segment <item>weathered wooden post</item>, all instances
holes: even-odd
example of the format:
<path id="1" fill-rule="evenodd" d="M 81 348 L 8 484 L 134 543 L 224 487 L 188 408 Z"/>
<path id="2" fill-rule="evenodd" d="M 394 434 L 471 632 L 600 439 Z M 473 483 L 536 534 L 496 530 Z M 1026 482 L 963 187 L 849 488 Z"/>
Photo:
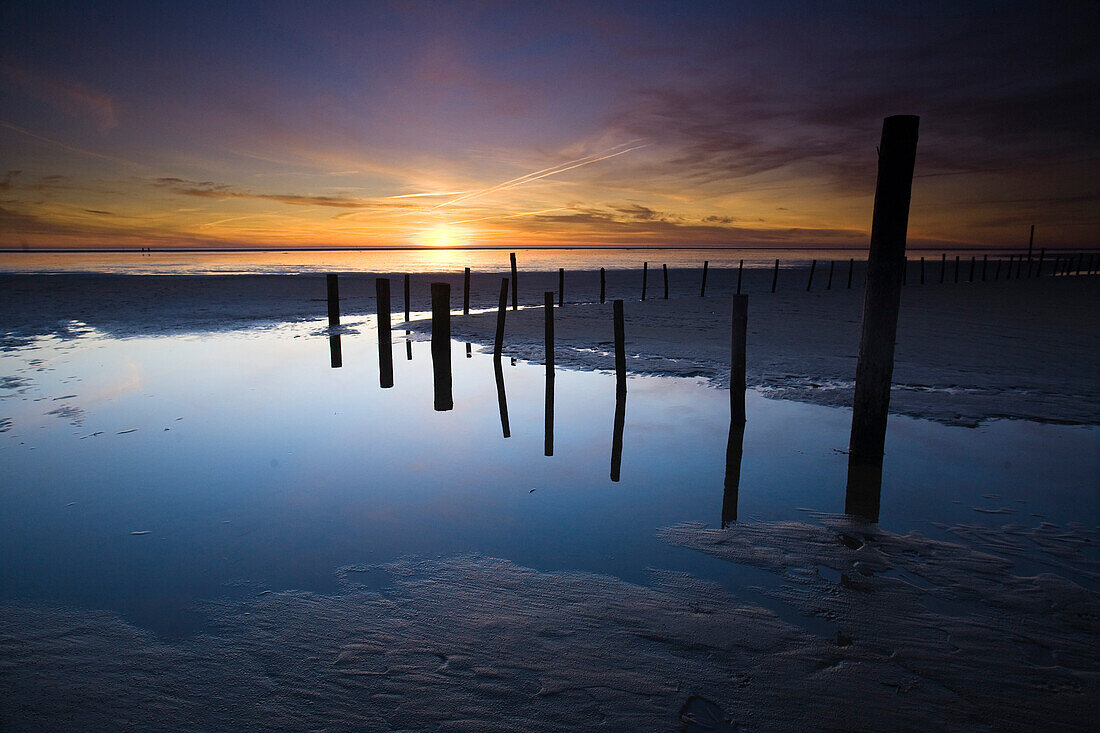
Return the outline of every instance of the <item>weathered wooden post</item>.
<path id="1" fill-rule="evenodd" d="M 779 259 L 776 259 L 775 262 L 773 274 L 773 278 L 771 288 L 771 292 L 774 293 L 776 292 L 777 281 L 779 269 Z"/>
<path id="2" fill-rule="evenodd" d="M 730 395 L 731 407 L 731 419 L 744 422 L 746 418 L 745 407 L 746 377 L 746 347 L 748 295 L 734 295 L 732 304 L 731 335 Z"/>
<path id="3" fill-rule="evenodd" d="M 552 291 L 544 292 L 544 310 L 546 369 L 545 410 L 544 456 L 553 456 L 554 394 L 554 319 L 553 315 L 554 303 L 554 295 Z"/>
<path id="4" fill-rule="evenodd" d="M 667 300 L 669 299 L 669 285 L 667 264 L 662 264 L 663 273 L 664 295 L 664 299 Z"/>
<path id="5" fill-rule="evenodd" d="M 806 291 L 809 292 L 811 291 L 813 279 L 816 268 L 816 259 L 813 259 L 809 273 L 808 282 L 807 281 Z"/>
<path id="6" fill-rule="evenodd" d="M 494 342 L 493 359 L 499 362 L 501 358 L 505 328 L 505 321 L 507 309 L 508 288 L 509 282 L 508 278 L 503 278 L 502 280 L 498 302 L 498 307 Z"/>
<path id="7" fill-rule="evenodd" d="M 1034 238 L 1035 226 L 1033 223 L 1030 227 L 1029 241 L 1027 258 L 1028 268 L 1028 278 L 1032 277 L 1032 258 Z"/>
<path id="8" fill-rule="evenodd" d="M 338 284 L 338 277 L 335 273 L 326 275 L 327 291 L 328 321 L 330 327 L 340 325 L 339 291 Z"/>
<path id="9" fill-rule="evenodd" d="M 706 284 L 708 271 L 709 261 L 705 260 L 703 267 L 701 285 L 700 298 L 705 297 Z"/>
<path id="10" fill-rule="evenodd" d="M 600 298 L 599 302 L 602 304 L 605 303 L 606 285 L 606 277 L 605 268 L 601 267 L 600 270 Z"/>
<path id="11" fill-rule="evenodd" d="M 471 272 L 469 267 L 465 267 L 464 270 L 463 306 L 463 315 L 469 315 L 470 305 L 470 292 Z"/>
<path id="12" fill-rule="evenodd" d="M 564 269 L 559 267 L 558 276 L 558 306 L 561 307 L 564 303 Z"/>
<path id="13" fill-rule="evenodd" d="M 845 511 L 877 521 L 881 484 L 881 473 L 890 396 L 896 334 L 901 292 L 901 271 L 904 259 L 919 120 L 917 116 L 900 115 L 886 118 L 883 124 L 868 263 L 868 273 L 863 302 L 862 329 L 857 366 L 849 456 L 849 469 Z"/>
<path id="14" fill-rule="evenodd" d="M 331 368 L 338 368 L 342 367 L 342 357 L 341 338 L 340 334 L 333 334 L 329 336 L 330 356 L 330 364 Z"/>
<path id="15" fill-rule="evenodd" d="M 987 278 L 988 260 L 988 254 L 984 254 L 981 274 L 981 281 L 985 283 Z"/>
<path id="16" fill-rule="evenodd" d="M 744 260 L 740 259 L 739 263 L 737 285 L 736 293 L 741 295 L 743 270 Z"/>
<path id="17" fill-rule="evenodd" d="M 510 437 L 510 429 L 507 402 L 502 364 L 499 358 L 494 358 L 494 369 L 501 425 L 504 439 Z M 507 304 L 505 300 L 505 308 Z"/>
<path id="18" fill-rule="evenodd" d="M 453 409 L 450 331 L 450 285 L 446 283 L 430 283 L 432 314 L 431 345 L 433 365 L 434 407 L 435 411 L 447 411 Z"/>
<path id="19" fill-rule="evenodd" d="M 647 287 L 648 273 L 648 262 L 643 262 L 643 272 L 642 289 L 642 293 L 641 300 L 644 301 L 646 300 Z"/>
<path id="20" fill-rule="evenodd" d="M 833 280 L 835 265 L 835 261 L 830 259 L 829 270 L 827 280 L 826 291 L 831 290 L 831 287 Z"/>
<path id="21" fill-rule="evenodd" d="M 613 307 L 614 351 L 616 382 L 616 392 L 626 392 L 625 330 L 624 325 L 624 308 L 622 300 L 614 300 Z"/>
<path id="22" fill-rule="evenodd" d="M 847 279 L 847 289 L 851 289 L 852 285 L 853 278 L 854 264 L 854 258 L 850 258 L 849 263 L 849 267 Z"/>
<path id="23" fill-rule="evenodd" d="M 510 253 L 511 278 L 512 300 L 512 307 L 513 311 L 518 310 L 518 282 L 516 257 L 515 253 Z"/>
<path id="24" fill-rule="evenodd" d="M 376 278 L 376 300 L 380 388 L 391 388 L 394 384 L 392 351 L 390 282 L 388 278 Z"/>
<path id="25" fill-rule="evenodd" d="M 943 284 L 945 280 L 946 264 L 946 253 L 941 253 L 941 266 L 939 282 L 941 284 Z"/>
<path id="26" fill-rule="evenodd" d="M 405 274 L 403 279 L 404 303 L 404 321 L 407 322 L 410 320 L 410 274 Z"/>
<path id="27" fill-rule="evenodd" d="M 969 271 L 968 280 L 969 284 L 974 282 L 976 262 L 976 257 L 972 256 Z"/>

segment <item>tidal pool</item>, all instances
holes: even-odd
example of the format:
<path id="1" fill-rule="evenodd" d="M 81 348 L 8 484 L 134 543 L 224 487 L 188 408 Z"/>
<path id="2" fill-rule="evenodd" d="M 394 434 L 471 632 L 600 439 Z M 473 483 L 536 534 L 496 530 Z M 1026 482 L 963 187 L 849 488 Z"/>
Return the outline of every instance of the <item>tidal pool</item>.
<path id="1" fill-rule="evenodd" d="M 763 572 L 662 542 L 657 529 L 692 520 L 718 526 L 735 498 L 737 520 L 812 520 L 813 512 L 843 512 L 850 411 L 749 395 L 738 496 L 724 494 L 730 394 L 689 378 L 630 377 L 625 407 L 620 480 L 610 479 L 616 406 L 614 374 L 557 369 L 554 382 L 552 456 L 547 456 L 545 366 L 504 361 L 502 371 L 509 437 L 504 437 L 500 394 L 491 356 L 452 342 L 453 410 L 435 410 L 431 345 L 393 333 L 393 388 L 380 389 L 378 343 L 372 320 L 351 320 L 340 337 L 338 361 L 323 321 L 190 335 L 114 338 L 75 325 L 69 338 L 48 337 L 0 355 L 0 572 L 2 600 L 110 610 L 165 637 L 188 635 L 203 628 L 202 601 L 288 589 L 337 591 L 336 567 L 388 562 L 401 557 L 480 553 L 541 570 L 587 570 L 646 584 L 651 568 L 686 571 L 738 591 L 767 581 Z M 880 524 L 887 529 L 937 535 L 946 526 L 1058 523 L 1097 526 L 1097 430 L 1000 419 L 972 429 L 892 416 L 888 433 Z"/>

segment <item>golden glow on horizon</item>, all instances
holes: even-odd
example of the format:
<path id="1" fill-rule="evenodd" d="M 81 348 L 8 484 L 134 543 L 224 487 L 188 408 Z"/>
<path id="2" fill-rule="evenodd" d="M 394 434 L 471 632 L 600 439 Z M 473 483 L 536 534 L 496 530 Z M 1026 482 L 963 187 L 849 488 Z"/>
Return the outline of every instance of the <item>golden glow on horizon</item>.
<path id="1" fill-rule="evenodd" d="M 461 247 L 469 243 L 469 232 L 445 223 L 441 223 L 424 232 L 416 243 L 425 247 L 447 249 Z"/>

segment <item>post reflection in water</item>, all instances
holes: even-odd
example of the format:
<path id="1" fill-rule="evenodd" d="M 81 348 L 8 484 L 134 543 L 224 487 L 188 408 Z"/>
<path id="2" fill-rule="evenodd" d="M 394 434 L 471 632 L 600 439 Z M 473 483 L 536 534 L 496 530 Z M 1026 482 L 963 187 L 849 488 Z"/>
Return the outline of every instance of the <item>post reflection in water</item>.
<path id="1" fill-rule="evenodd" d="M 465 344 L 465 348 L 466 358 L 468 359 L 472 358 L 472 344 L 468 342 Z"/>
<path id="2" fill-rule="evenodd" d="M 437 411 L 448 411 L 453 409 L 450 327 L 449 283 L 431 283 L 432 315 L 431 349 L 433 366 L 434 408 Z"/>
<path id="3" fill-rule="evenodd" d="M 406 337 L 405 341 L 406 351 L 406 355 L 407 361 L 413 361 L 413 352 L 411 339 L 409 337 L 411 332 L 407 331 L 405 333 Z"/>
<path id="4" fill-rule="evenodd" d="M 510 429 L 508 413 L 507 400 L 502 365 L 499 359 L 494 359 L 494 368 L 502 432 L 504 438 L 510 438 Z"/>
<path id="5" fill-rule="evenodd" d="M 619 482 L 620 474 L 622 457 L 623 435 L 625 421 L 626 389 L 617 389 L 616 394 L 616 402 L 614 420 L 610 477 L 613 482 Z"/>
<path id="6" fill-rule="evenodd" d="M 882 469 L 882 463 L 869 462 L 854 460 L 850 455 L 849 460 L 845 504 L 845 513 L 873 522 L 877 522 L 879 518 L 881 495 Z"/>
<path id="7" fill-rule="evenodd" d="M 723 528 L 737 521 L 737 510 L 741 467 L 743 452 L 743 443 L 745 427 L 745 422 L 734 419 L 730 424 L 726 453 L 726 463 L 724 481 L 724 490 L 721 517 L 721 524 Z"/>
<path id="8" fill-rule="evenodd" d="M 342 357 L 341 336 L 338 334 L 329 335 L 330 359 L 331 368 L 338 368 L 342 367 Z"/>
<path id="9" fill-rule="evenodd" d="M 555 379 L 552 371 L 548 371 L 546 375 L 545 396 L 545 423 L 544 456 L 553 456 L 554 432 L 554 395 Z"/>

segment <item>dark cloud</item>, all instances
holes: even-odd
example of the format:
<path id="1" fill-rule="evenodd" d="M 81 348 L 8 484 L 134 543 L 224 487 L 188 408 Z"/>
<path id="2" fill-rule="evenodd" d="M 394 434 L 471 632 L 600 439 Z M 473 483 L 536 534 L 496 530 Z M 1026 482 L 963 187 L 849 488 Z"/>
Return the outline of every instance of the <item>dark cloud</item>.
<path id="1" fill-rule="evenodd" d="M 303 206 L 321 206 L 346 209 L 383 209 L 390 210 L 415 208 L 416 204 L 393 202 L 381 202 L 365 199 L 341 196 L 260 193 L 236 188 L 225 184 L 217 184 L 211 181 L 198 182 L 172 177 L 162 177 L 151 182 L 153 186 L 170 189 L 174 193 L 188 196 L 221 200 L 232 199 L 253 199 L 274 201 L 290 205 Z"/>

